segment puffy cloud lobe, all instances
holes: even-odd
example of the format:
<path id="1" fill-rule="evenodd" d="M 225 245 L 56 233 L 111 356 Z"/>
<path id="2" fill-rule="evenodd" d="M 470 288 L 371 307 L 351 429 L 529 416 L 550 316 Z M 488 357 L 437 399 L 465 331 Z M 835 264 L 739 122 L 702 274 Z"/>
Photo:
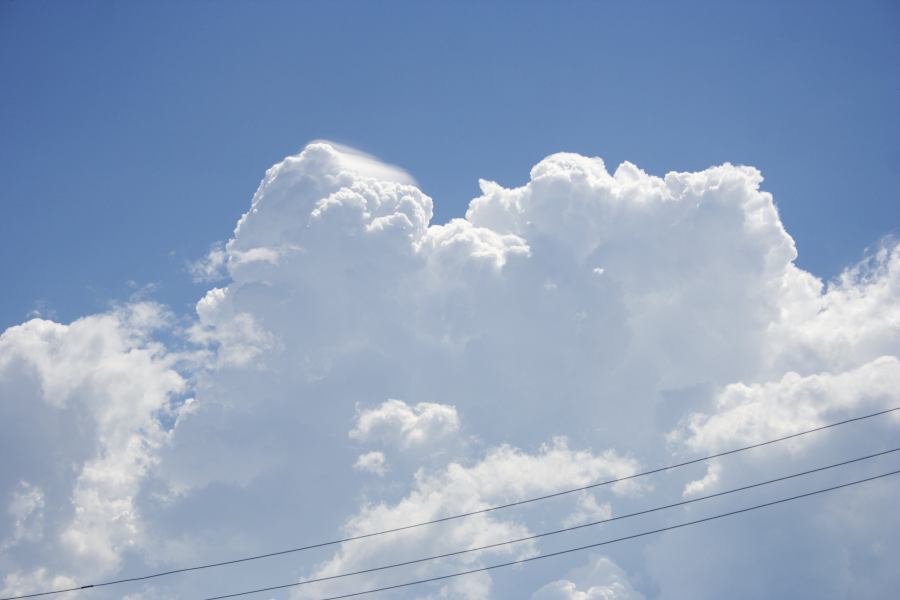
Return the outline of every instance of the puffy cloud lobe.
<path id="1" fill-rule="evenodd" d="M 900 360 L 893 356 L 884 356 L 851 371 L 836 374 L 824 373 L 804 377 L 794 372 L 787 373 L 780 381 L 754 385 L 730 384 L 716 397 L 716 411 L 710 415 L 694 414 L 687 419 L 682 433 L 676 432 L 672 439 L 684 437 L 683 443 L 696 452 L 720 451 L 737 444 L 748 444 L 813 428 L 854 415 L 900 406 Z M 795 444 L 809 443 L 809 438 L 798 438 Z"/>
<path id="2" fill-rule="evenodd" d="M 21 481 L 18 487 L 12 491 L 12 499 L 8 507 L 7 512 L 14 520 L 12 533 L 9 539 L 3 541 L 1 545 L 4 549 L 15 545 L 21 541 L 37 541 L 42 537 L 43 521 L 43 511 L 45 504 L 45 500 L 43 492 L 40 488 L 32 485 L 25 481 Z"/>
<path id="3" fill-rule="evenodd" d="M 757 334 L 778 315 L 778 296 L 772 293 L 781 286 L 784 273 L 796 256 L 792 239 L 785 233 L 770 195 L 757 189 L 762 179 L 756 169 L 726 165 L 697 173 L 669 173 L 664 179 L 650 176 L 627 162 L 610 175 L 601 159 L 561 153 L 547 158 L 534 168 L 528 185 L 510 190 L 482 181 L 483 196 L 472 201 L 466 218 L 474 224 L 525 238 L 531 247 L 562 254 L 559 258 L 602 270 L 602 276 L 613 281 L 627 307 L 632 349 L 653 362 L 667 386 L 689 385 L 718 374 L 724 378 L 737 376 L 759 361 Z M 731 335 L 731 350 L 724 353 L 718 336 Z M 696 342 L 684 344 L 692 336 Z"/>
<path id="4" fill-rule="evenodd" d="M 566 579 L 557 580 L 546 585 L 539 590 L 532 596 L 532 600 L 643 600 L 645 596 L 636 591 L 629 582 L 627 575 L 621 568 L 608 558 L 604 556 L 592 556 L 587 566 L 572 571 Z"/>
<path id="5" fill-rule="evenodd" d="M 578 505 L 576 511 L 566 517 L 562 524 L 565 528 L 599 520 L 609 519 L 612 515 L 611 505 L 607 502 L 599 505 L 594 494 L 588 492 L 584 492 L 579 495 L 577 502 Z"/>
<path id="6" fill-rule="evenodd" d="M 383 477 L 387 468 L 385 456 L 382 452 L 376 451 L 372 451 L 360 455 L 353 467 L 363 471 L 367 471 Z"/>
<path id="7" fill-rule="evenodd" d="M 212 288 L 197 304 L 198 321 L 189 329 L 190 338 L 195 344 L 215 347 L 215 363 L 220 367 L 235 366 L 239 367 L 248 365 L 255 359 L 275 345 L 275 338 L 273 334 L 263 329 L 251 313 L 244 312 L 236 313 L 228 303 L 224 302 L 225 292 L 220 288 Z"/>
<path id="8" fill-rule="evenodd" d="M 13 495 L 7 511 L 13 522 L 3 522 L 5 589 L 9 594 L 33 584 L 68 580 L 65 574 L 51 575 L 55 569 L 73 575 L 95 577 L 118 569 L 124 552 L 142 545 L 144 524 L 135 502 L 142 480 L 158 459 L 156 452 L 167 436 L 158 415 L 172 410 L 170 401 L 184 389 L 185 382 L 174 368 L 175 358 L 151 337 L 153 330 L 165 324 L 166 314 L 153 304 L 136 304 L 64 325 L 36 319 L 8 330 L 0 337 L 0 393 L 6 400 L 0 406 L 3 422 L 18 424 L 4 435 L 4 455 L 22 457 L 3 466 L 0 489 Z M 11 558 L 18 552 L 49 557 L 46 564 L 21 564 Z"/>
<path id="9" fill-rule="evenodd" d="M 437 472 L 418 471 L 412 492 L 395 504 L 378 503 L 364 506 L 344 527 L 345 535 L 354 536 L 431 520 L 453 514 L 477 510 L 515 500 L 632 473 L 637 467 L 635 462 L 609 451 L 596 455 L 588 451 L 569 449 L 566 439 L 558 438 L 533 455 L 508 446 L 493 448 L 479 461 L 469 466 L 453 462 Z M 416 558 L 496 543 L 529 535 L 529 529 L 515 517 L 497 513 L 485 513 L 461 520 L 449 522 L 438 527 L 411 530 L 402 536 L 372 538 L 371 543 L 345 546 L 312 573 L 310 578 L 324 577 L 358 569 L 383 561 L 385 556 Z M 536 554 L 535 542 L 526 542 L 425 564 L 415 570 L 417 577 L 474 568 L 499 557 L 509 556 L 519 558 Z M 490 577 L 452 582 L 434 597 L 450 597 L 471 600 L 491 598 Z M 352 590 L 383 585 L 390 580 L 372 574 L 363 581 L 344 582 L 328 588 L 328 593 L 346 593 Z M 326 592 L 311 586 L 297 593 L 297 598 L 314 598 Z M 576 503 L 582 512 L 586 506 L 608 513 L 591 501 L 582 499 Z M 636 491 L 636 486 L 618 486 L 615 493 L 624 494 Z"/>
<path id="10" fill-rule="evenodd" d="M 474 226 L 468 221 L 461 219 L 454 219 L 445 225 L 434 225 L 430 227 L 420 243 L 420 249 L 429 259 L 429 266 L 435 277 L 452 277 L 455 271 L 465 271 L 480 267 L 489 269 L 494 272 L 501 270 L 511 257 L 528 257 L 531 251 L 524 239 L 514 234 L 500 234 L 488 228 Z"/>
<path id="11" fill-rule="evenodd" d="M 366 442 L 375 441 L 395 445 L 402 448 L 437 442 L 459 430 L 459 417 L 455 407 L 433 403 L 419 403 L 414 406 L 409 406 L 403 401 L 392 399 L 373 409 L 363 410 L 358 413 L 355 427 L 349 433 L 351 438 Z"/>
<path id="12" fill-rule="evenodd" d="M 792 267 L 787 271 L 784 280 L 779 319 L 770 325 L 770 348 L 775 374 L 790 369 L 805 375 L 823 371 L 840 372 L 858 367 L 881 356 L 897 356 L 900 352 L 900 304 L 897 297 L 900 292 L 900 247 L 888 237 L 859 264 L 844 271 L 841 276 L 826 286 L 809 274 Z"/>
<path id="13" fill-rule="evenodd" d="M 225 263 L 227 256 L 224 249 L 224 244 L 220 243 L 213 244 L 206 256 L 201 259 L 188 263 L 187 268 L 193 280 L 197 283 L 218 281 L 226 277 Z"/>
<path id="14" fill-rule="evenodd" d="M 413 244 L 424 235 L 432 215 L 432 200 L 408 183 L 373 178 L 352 169 L 356 161 L 347 161 L 345 153 L 328 144 L 310 144 L 299 156 L 288 158 L 268 171 L 253 199 L 251 209 L 239 221 L 233 238 L 226 246 L 230 274 L 235 281 L 240 281 L 246 270 L 251 277 L 257 262 L 275 266 L 288 255 L 302 253 L 315 247 L 332 250 L 335 243 L 344 243 L 354 237 L 390 244 L 391 233 L 396 233 Z M 266 273 L 275 274 L 275 270 L 270 268 Z"/>

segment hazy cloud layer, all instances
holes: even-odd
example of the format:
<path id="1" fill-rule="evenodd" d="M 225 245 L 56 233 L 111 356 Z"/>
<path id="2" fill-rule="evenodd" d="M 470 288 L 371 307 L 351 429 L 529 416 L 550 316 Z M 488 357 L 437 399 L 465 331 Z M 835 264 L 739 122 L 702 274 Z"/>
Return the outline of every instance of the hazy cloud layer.
<path id="1" fill-rule="evenodd" d="M 0 565 L 5 594 L 231 558 L 426 520 L 610 478 L 900 404 L 900 248 L 888 241 L 828 284 L 795 266 L 796 250 L 756 169 L 726 164 L 699 172 L 650 176 L 628 162 L 609 172 L 601 159 L 556 153 L 533 167 L 528 184 L 512 190 L 484 180 L 464 219 L 432 225 L 432 202 L 402 170 L 333 143 L 316 143 L 269 169 L 230 239 L 193 267 L 198 279 L 223 278 L 197 302 L 195 318 L 182 327 L 161 307 L 141 302 L 65 324 L 36 319 L 9 329 L 0 338 L 0 417 L 15 425 L 2 442 L 4 461 L 0 477 Z M 634 599 L 638 598 L 885 597 L 900 586 L 896 568 L 900 522 L 893 507 L 899 483 L 886 479 L 798 504 L 604 548 L 602 554 L 576 554 L 393 593 L 404 598 Z M 486 544 L 663 504 L 891 447 L 900 423 L 893 415 L 672 473 L 533 505 L 268 561 L 92 593 L 91 598 L 197 597 L 318 577 Z M 780 486 L 603 527 L 379 573 L 270 593 L 271 598 L 313 598 L 466 569 L 620 536 L 896 468 L 891 457 Z"/>

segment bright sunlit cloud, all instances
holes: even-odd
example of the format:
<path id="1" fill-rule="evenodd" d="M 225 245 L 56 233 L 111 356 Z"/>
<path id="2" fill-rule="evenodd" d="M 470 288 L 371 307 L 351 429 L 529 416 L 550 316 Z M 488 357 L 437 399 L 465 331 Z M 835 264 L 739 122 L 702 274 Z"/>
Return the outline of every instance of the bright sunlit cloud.
<path id="1" fill-rule="evenodd" d="M 583 485 L 900 404 L 900 248 L 889 240 L 834 282 L 824 282 L 794 264 L 798 253 L 757 168 L 729 164 L 656 177 L 627 162 L 610 170 L 601 158 L 555 153 L 535 165 L 525 186 L 508 188 L 484 179 L 464 218 L 431 225 L 433 202 L 405 171 L 342 145 L 318 141 L 269 169 L 231 238 L 195 267 L 198 280 L 220 279 L 196 302 L 196 313 L 186 323 L 152 302 L 136 302 L 66 324 L 34 318 L 0 335 L 0 420 L 8 424 L 0 483 L 0 563 L 6 595 L 229 558 L 408 524 Z M 510 572 L 497 571 L 400 592 L 397 597 L 484 600 L 492 598 L 591 599 L 771 597 L 753 572 L 791 568 L 778 593 L 836 599 L 857 588 L 870 597 L 886 597 L 900 585 L 895 563 L 900 519 L 892 508 L 898 483 L 884 481 L 757 515 L 638 541 Z M 882 449 L 895 442 L 900 419 L 889 417 L 653 479 L 636 480 L 514 511 L 498 512 L 267 563 L 94 591 L 95 598 L 195 597 L 328 575 L 491 543 L 665 503 Z M 310 599 L 531 556 L 626 531 L 611 527 L 473 553 L 396 572 L 381 572 L 276 593 L 273 597 Z M 635 531 L 758 500 L 760 495 L 678 510 L 629 525 Z M 878 471 L 879 465 L 862 465 L 840 478 Z"/>

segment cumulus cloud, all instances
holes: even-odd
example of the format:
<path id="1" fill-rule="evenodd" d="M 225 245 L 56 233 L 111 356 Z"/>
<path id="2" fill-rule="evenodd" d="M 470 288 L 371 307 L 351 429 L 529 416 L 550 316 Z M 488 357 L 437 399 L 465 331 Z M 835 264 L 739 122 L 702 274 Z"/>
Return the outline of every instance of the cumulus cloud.
<path id="1" fill-rule="evenodd" d="M 151 337 L 154 330 L 165 325 L 166 313 L 153 304 L 138 304 L 82 319 L 66 325 L 36 319 L 7 330 L 0 338 L 0 379 L 2 422 L 13 424 L 4 435 L 4 456 L 17 458 L 5 462 L 0 483 L 5 490 L 13 489 L 8 512 L 13 521 L 4 526 L 6 577 L 4 583 L 6 592 L 24 589 L 25 582 L 56 582 L 74 575 L 95 577 L 113 572 L 121 565 L 124 552 L 142 546 L 145 524 L 135 502 L 143 478 L 158 460 L 157 451 L 168 435 L 159 417 L 172 409 L 171 401 L 185 388 L 185 381 L 175 369 L 176 358 Z M 14 559 L 20 552 L 26 556 L 36 551 L 48 560 L 22 564 Z"/>
<path id="2" fill-rule="evenodd" d="M 367 471 L 383 477 L 387 469 L 385 455 L 379 451 L 372 451 L 360 455 L 354 464 L 354 468 L 364 471 Z"/>
<path id="3" fill-rule="evenodd" d="M 748 385 L 740 383 L 728 385 L 716 398 L 715 410 L 711 415 L 693 413 L 682 426 L 685 433 L 683 443 L 695 451 L 719 451 L 736 444 L 746 444 L 791 434 L 851 416 L 890 408 L 900 405 L 900 360 L 893 356 L 884 356 L 850 371 L 838 373 L 822 373 L 804 377 L 794 372 L 787 373 L 779 381 Z M 794 445 L 809 443 L 809 439 L 798 438 Z M 896 414 L 888 417 L 898 421 Z M 679 431 L 672 438 L 679 439 Z"/>
<path id="4" fill-rule="evenodd" d="M 607 557 L 601 556 L 592 556 L 589 564 L 585 567 L 572 571 L 567 579 L 558 580 L 545 585 L 532 596 L 532 600 L 643 600 L 645 596 L 637 592 L 631 585 L 625 572 Z"/>
<path id="5" fill-rule="evenodd" d="M 8 437 L 17 458 L 0 470 L 0 565 L 8 591 L 52 585 L 53 578 L 136 572 L 233 557 L 397 526 L 586 484 L 651 466 L 773 437 L 897 404 L 900 355 L 900 248 L 889 239 L 833 281 L 824 281 L 794 265 L 797 251 L 756 168 L 726 164 L 695 172 L 654 176 L 627 162 L 609 171 L 602 159 L 562 153 L 540 160 L 523 186 L 510 188 L 485 180 L 463 219 L 432 225 L 432 201 L 405 172 L 345 147 L 318 141 L 268 170 L 229 240 L 212 251 L 196 272 L 224 278 L 199 299 L 192 323 L 176 326 L 160 307 L 141 302 L 65 324 L 34 319 L 0 336 L 0 417 L 23 426 Z M 581 572 L 562 561 L 538 561 L 519 571 L 487 573 L 396 593 L 407 598 L 699 598 L 796 596 L 813 589 L 817 597 L 884 596 L 900 585 L 889 557 L 896 555 L 900 524 L 890 506 L 897 484 L 885 481 L 791 509 L 608 547 L 609 557 L 591 557 Z M 97 590 L 98 597 L 204 597 L 243 589 L 251 582 L 297 580 L 480 545 L 572 523 L 619 514 L 880 449 L 896 440 L 898 418 L 890 417 L 717 462 L 535 506 L 343 545 L 284 564 L 272 560 L 127 590 Z M 538 541 L 294 591 L 298 597 L 332 594 L 542 552 L 725 508 L 728 499 L 559 539 Z M 749 563 L 772 575 L 734 584 Z M 877 472 L 883 462 L 832 475 L 837 478 Z M 685 548 L 708 547 L 703 562 Z"/>
<path id="6" fill-rule="evenodd" d="M 433 403 L 421 403 L 411 406 L 400 400 L 391 399 L 376 408 L 358 411 L 355 427 L 348 433 L 351 438 L 366 442 L 377 441 L 403 448 L 437 442 L 459 430 L 459 417 L 455 407 Z"/>
<path id="7" fill-rule="evenodd" d="M 252 314 L 247 312 L 235 313 L 231 310 L 229 305 L 223 302 L 225 292 L 220 288 L 212 288 L 197 304 L 197 320 L 189 330 L 189 339 L 197 345 L 213 348 L 216 366 L 220 367 L 248 365 L 263 352 L 272 348 L 275 343 L 275 336 L 263 328 Z"/>
<path id="8" fill-rule="evenodd" d="M 378 503 L 365 505 L 344 527 L 344 534 L 354 536 L 435 519 L 462 512 L 476 511 L 495 505 L 632 473 L 638 467 L 634 462 L 609 451 L 596 455 L 589 451 L 569 449 L 566 439 L 557 438 L 533 454 L 508 446 L 494 447 L 481 459 L 469 466 L 453 462 L 437 472 L 419 471 L 409 494 L 394 504 Z M 319 578 L 359 569 L 384 556 L 427 556 L 487 545 L 531 535 L 529 529 L 518 519 L 492 513 L 484 513 L 472 518 L 442 525 L 438 532 L 426 529 L 414 530 L 404 537 L 377 538 L 367 545 L 347 545 L 312 573 L 310 578 Z M 515 545 L 503 546 L 421 566 L 416 573 L 425 576 L 454 570 L 462 570 L 484 565 L 486 560 L 499 557 L 519 558 L 534 555 L 536 550 L 535 542 L 525 542 Z M 491 598 L 490 577 L 471 581 L 453 581 L 436 594 L 471 600 Z M 579 512 L 588 508 L 607 514 L 608 510 L 582 498 L 577 503 Z M 313 588 L 298 593 L 299 598 L 314 598 L 323 591 Z M 371 587 L 383 584 L 385 580 L 377 575 L 370 575 L 365 583 Z M 360 584 L 354 581 L 328 590 L 357 590 Z M 634 491 L 635 487 L 619 487 L 616 492 L 622 494 Z"/>
<path id="9" fill-rule="evenodd" d="M 579 494 L 577 501 L 577 509 L 563 520 L 563 527 L 571 527 L 590 522 L 608 519 L 612 516 L 612 512 L 610 503 L 598 503 L 593 493 L 585 492 Z"/>
<path id="10" fill-rule="evenodd" d="M 45 500 L 43 492 L 39 487 L 31 485 L 26 481 L 21 481 L 17 488 L 13 490 L 12 497 L 6 512 L 14 519 L 11 537 L 1 543 L 2 547 L 8 548 L 17 544 L 22 541 L 38 541 L 43 535 L 43 511 L 45 504 Z"/>
<path id="11" fill-rule="evenodd" d="M 200 259 L 188 263 L 187 268 L 195 283 L 202 283 L 218 281 L 224 279 L 227 275 L 226 265 L 225 263 L 227 256 L 223 244 L 220 242 L 212 245 L 207 255 Z"/>

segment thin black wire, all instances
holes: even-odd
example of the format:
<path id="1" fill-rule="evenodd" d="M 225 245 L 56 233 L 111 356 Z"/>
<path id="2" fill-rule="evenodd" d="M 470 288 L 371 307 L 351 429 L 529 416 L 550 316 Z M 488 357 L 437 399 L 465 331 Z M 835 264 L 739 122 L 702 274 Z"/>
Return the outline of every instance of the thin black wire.
<path id="1" fill-rule="evenodd" d="M 401 567 L 489 549 L 550 536 L 660 511 L 767 485 L 815 473 L 882 456 L 900 451 L 900 447 L 888 450 L 776 478 L 678 502 L 604 519 L 496 543 L 387 565 L 313 579 L 304 580 L 291 585 L 300 586 Z M 265 589 L 256 591 L 266 591 L 270 588 Z"/>
<path id="2" fill-rule="evenodd" d="M 897 474 L 900 470 L 896 470 L 887 473 L 781 499 L 678 524 L 604 541 L 527 558 L 449 574 L 388 586 L 323 598 L 318 600 L 339 600 L 378 592 L 391 590 L 429 583 L 516 565 L 586 550 L 698 524 L 755 510 L 844 488 Z M 303 585 L 308 582 L 296 582 L 289 584 L 269 587 L 207 598 L 204 600 L 220 600 Z"/>
<path id="3" fill-rule="evenodd" d="M 314 544 L 224 561 L 181 568 L 144 575 L 73 587 L 2 598 L 0 600 L 18 600 L 71 592 L 87 589 L 140 581 L 176 574 L 236 564 L 345 543 L 468 517 L 549 499 L 658 473 L 769 445 L 847 424 L 883 415 L 900 410 L 899 406 L 888 409 L 840 421 L 766 441 L 634 474 L 509 503 L 398 527 Z"/>

